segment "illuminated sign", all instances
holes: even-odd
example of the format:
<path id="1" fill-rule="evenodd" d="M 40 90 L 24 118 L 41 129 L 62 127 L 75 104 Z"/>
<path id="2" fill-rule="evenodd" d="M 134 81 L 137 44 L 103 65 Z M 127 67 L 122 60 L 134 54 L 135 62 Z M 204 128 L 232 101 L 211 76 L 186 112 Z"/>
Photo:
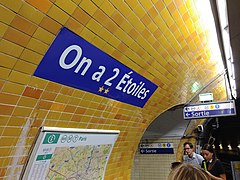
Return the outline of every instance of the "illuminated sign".
<path id="1" fill-rule="evenodd" d="M 216 102 L 197 104 L 190 104 L 184 107 L 183 113 L 184 119 L 194 119 L 201 118 L 214 117 L 225 116 L 229 116 L 236 115 L 235 101 L 231 100 L 229 101 L 220 102 Z"/>
<path id="2" fill-rule="evenodd" d="M 140 150 L 139 148 L 140 154 L 174 154 L 174 152 L 173 143 L 142 143 L 144 144 L 140 144 Z"/>
<path id="3" fill-rule="evenodd" d="M 69 86 L 89 92 L 102 96 L 113 99 L 139 107 L 143 107 L 147 101 L 158 87 L 147 79 L 132 70 L 88 42 L 82 38 L 70 31 L 66 28 L 62 28 L 61 30 L 45 55 L 34 73 L 35 76 Z"/>

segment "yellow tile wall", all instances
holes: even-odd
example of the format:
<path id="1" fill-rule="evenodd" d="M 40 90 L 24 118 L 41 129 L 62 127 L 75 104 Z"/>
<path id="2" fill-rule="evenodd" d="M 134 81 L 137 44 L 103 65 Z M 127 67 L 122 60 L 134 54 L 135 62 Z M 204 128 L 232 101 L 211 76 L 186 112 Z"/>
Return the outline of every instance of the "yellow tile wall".
<path id="1" fill-rule="evenodd" d="M 40 126 L 51 126 L 75 128 L 114 129 L 122 131 L 114 147 L 107 167 L 105 176 L 105 180 L 120 179 L 130 179 L 131 177 L 144 179 L 145 175 L 138 176 L 141 171 L 153 178 L 159 175 L 142 169 L 143 165 L 150 165 L 149 159 L 143 158 L 136 154 L 141 161 L 139 170 L 133 163 L 138 144 L 145 130 L 154 119 L 172 106 L 186 102 L 194 96 L 191 87 L 194 82 L 198 82 L 200 90 L 219 73 L 218 61 L 212 58 L 208 43 L 208 29 L 201 23 L 193 0 L 184 1 L 180 0 L 128 0 L 124 1 L 116 0 L 13 0 L 2 0 L 0 7 L 0 107 L 0 179 L 18 179 L 27 157 L 34 138 Z M 148 79 L 159 87 L 143 108 L 140 108 L 69 87 L 32 76 L 35 70 L 59 31 L 62 27 L 66 27 L 114 58 Z M 210 85 L 209 89 L 216 94 L 216 99 L 224 99 L 226 95 L 224 80 L 220 79 L 219 83 Z M 168 171 L 168 164 L 173 157 L 163 157 L 153 167 L 158 167 L 160 162 L 165 164 L 159 171 L 165 178 Z"/>

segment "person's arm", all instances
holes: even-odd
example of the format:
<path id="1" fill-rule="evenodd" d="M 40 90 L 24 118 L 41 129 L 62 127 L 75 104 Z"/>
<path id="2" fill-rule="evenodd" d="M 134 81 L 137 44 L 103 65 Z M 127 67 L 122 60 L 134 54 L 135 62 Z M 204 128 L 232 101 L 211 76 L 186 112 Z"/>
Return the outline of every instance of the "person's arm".
<path id="1" fill-rule="evenodd" d="M 226 174 L 220 174 L 220 177 L 217 177 L 213 175 L 208 171 L 205 171 L 208 173 L 212 180 L 226 180 Z"/>

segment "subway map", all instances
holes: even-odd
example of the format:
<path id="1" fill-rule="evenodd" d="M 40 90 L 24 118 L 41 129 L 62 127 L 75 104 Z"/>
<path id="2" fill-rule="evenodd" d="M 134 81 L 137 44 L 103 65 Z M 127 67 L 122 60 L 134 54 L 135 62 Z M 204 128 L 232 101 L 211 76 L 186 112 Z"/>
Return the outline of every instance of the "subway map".
<path id="1" fill-rule="evenodd" d="M 103 179 L 105 169 L 109 154 L 112 148 L 112 144 L 103 144 L 99 145 L 91 145 L 72 147 L 57 147 L 55 150 L 52 158 L 50 164 L 46 179 L 51 180 L 64 180 L 68 179 L 83 180 L 99 180 Z"/>

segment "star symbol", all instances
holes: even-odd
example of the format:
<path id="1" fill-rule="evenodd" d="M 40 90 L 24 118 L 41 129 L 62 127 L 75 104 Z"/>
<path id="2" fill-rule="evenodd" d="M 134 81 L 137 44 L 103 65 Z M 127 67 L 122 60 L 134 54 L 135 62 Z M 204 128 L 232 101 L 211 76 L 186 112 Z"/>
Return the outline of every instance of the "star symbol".
<path id="1" fill-rule="evenodd" d="M 104 94 L 107 94 L 109 91 L 109 89 L 105 89 L 104 92 Z"/>
<path id="2" fill-rule="evenodd" d="M 99 88 L 98 92 L 102 92 L 104 90 L 104 86 L 103 86 Z"/>

